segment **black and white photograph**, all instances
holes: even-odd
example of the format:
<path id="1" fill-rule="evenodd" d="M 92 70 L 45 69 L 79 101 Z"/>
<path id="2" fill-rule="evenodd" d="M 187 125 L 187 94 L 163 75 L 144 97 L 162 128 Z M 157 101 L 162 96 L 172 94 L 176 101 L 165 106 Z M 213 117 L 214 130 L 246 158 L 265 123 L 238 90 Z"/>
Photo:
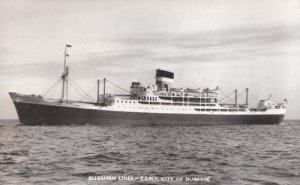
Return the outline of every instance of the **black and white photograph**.
<path id="1" fill-rule="evenodd" d="M 300 185 L 300 107 L 298 98 L 300 90 L 300 0 L 0 0 L 0 185 L 189 185 Z"/>

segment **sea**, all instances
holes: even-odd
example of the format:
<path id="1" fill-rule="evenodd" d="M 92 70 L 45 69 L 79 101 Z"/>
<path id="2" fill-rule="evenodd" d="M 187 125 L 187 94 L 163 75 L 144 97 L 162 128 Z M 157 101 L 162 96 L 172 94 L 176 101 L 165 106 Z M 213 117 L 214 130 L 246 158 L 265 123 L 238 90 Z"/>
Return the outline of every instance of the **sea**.
<path id="1" fill-rule="evenodd" d="M 300 185 L 300 121 L 294 120 L 284 121 L 278 125 L 234 125 L 212 126 L 96 126 L 89 125 L 79 126 L 24 126 L 16 120 L 0 120 L 0 185 L 22 185 L 41 184 L 76 185 L 87 184 L 96 185 L 100 184 L 109 185 L 174 185 L 182 184 L 187 185 L 278 185 Z"/>

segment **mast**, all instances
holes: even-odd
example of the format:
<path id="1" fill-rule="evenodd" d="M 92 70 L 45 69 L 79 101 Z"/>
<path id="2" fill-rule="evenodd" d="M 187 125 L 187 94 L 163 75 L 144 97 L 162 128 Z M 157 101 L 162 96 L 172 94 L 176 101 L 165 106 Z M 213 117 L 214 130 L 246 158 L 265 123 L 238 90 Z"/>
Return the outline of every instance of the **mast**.
<path id="1" fill-rule="evenodd" d="M 65 96 L 65 90 L 67 94 L 68 93 L 67 90 L 69 88 L 65 87 L 69 84 L 67 84 L 68 70 L 66 64 L 67 60 L 66 60 L 69 55 L 68 56 L 67 49 L 68 47 L 72 47 L 71 45 L 67 44 L 65 46 L 64 54 L 64 58 L 63 73 L 61 77 L 63 81 L 62 88 L 62 92 L 61 101 L 64 101 L 66 99 Z"/>
<path id="2" fill-rule="evenodd" d="M 103 81 L 103 105 L 105 105 L 105 97 L 106 83 L 106 78 L 104 78 Z"/>
<path id="3" fill-rule="evenodd" d="M 235 107 L 237 107 L 237 94 L 238 90 L 236 88 L 234 92 L 235 92 Z"/>
<path id="4" fill-rule="evenodd" d="M 249 90 L 250 89 L 246 88 L 246 107 L 248 107 L 248 100 Z"/>
<path id="5" fill-rule="evenodd" d="M 66 74 L 65 78 L 66 84 L 66 103 L 68 100 L 68 84 L 69 80 L 68 82 L 69 70 L 69 66 L 66 66 Z"/>
<path id="6" fill-rule="evenodd" d="M 99 90 L 100 86 L 100 81 L 98 78 L 97 83 L 97 103 L 99 106 L 100 102 L 99 96 L 99 92 L 100 88 Z"/>

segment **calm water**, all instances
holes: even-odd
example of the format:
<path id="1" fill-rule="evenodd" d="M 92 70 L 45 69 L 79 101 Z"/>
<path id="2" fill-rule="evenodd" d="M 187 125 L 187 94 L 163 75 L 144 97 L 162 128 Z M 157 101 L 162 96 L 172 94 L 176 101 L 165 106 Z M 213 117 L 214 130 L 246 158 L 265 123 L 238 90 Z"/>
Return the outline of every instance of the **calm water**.
<path id="1" fill-rule="evenodd" d="M 300 123 L 296 121 L 285 122 L 280 125 L 257 125 L 247 126 L 243 125 L 225 126 L 191 126 L 187 127 L 177 126 L 169 127 L 151 126 L 147 127 L 95 126 L 22 126 L 16 121 L 8 121 L 2 120 L 0 124 L 0 184 L 110 184 L 131 184 L 135 185 L 144 184 L 211 184 L 246 185 L 250 184 L 265 185 L 287 184 L 292 185 L 300 184 Z M 186 178 L 210 176 L 210 182 L 168 181 L 169 182 L 156 181 L 140 182 L 141 179 L 130 181 L 88 181 L 89 176 L 115 176 L 138 177 L 142 176 L 157 177 L 179 177 Z"/>

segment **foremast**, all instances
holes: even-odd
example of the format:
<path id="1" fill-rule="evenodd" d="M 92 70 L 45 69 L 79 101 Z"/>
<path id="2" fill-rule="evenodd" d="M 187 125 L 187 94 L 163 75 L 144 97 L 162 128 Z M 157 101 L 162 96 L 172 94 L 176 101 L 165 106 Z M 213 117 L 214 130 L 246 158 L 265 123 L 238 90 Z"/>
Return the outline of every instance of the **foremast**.
<path id="1" fill-rule="evenodd" d="M 64 54 L 64 59 L 63 72 L 61 77 L 62 81 L 62 94 L 60 100 L 62 102 L 68 101 L 68 81 L 69 69 L 67 65 L 66 66 L 67 61 L 67 57 L 69 57 L 69 54 L 67 52 L 67 48 L 69 48 L 73 46 L 68 44 L 67 44 L 65 45 Z"/>

